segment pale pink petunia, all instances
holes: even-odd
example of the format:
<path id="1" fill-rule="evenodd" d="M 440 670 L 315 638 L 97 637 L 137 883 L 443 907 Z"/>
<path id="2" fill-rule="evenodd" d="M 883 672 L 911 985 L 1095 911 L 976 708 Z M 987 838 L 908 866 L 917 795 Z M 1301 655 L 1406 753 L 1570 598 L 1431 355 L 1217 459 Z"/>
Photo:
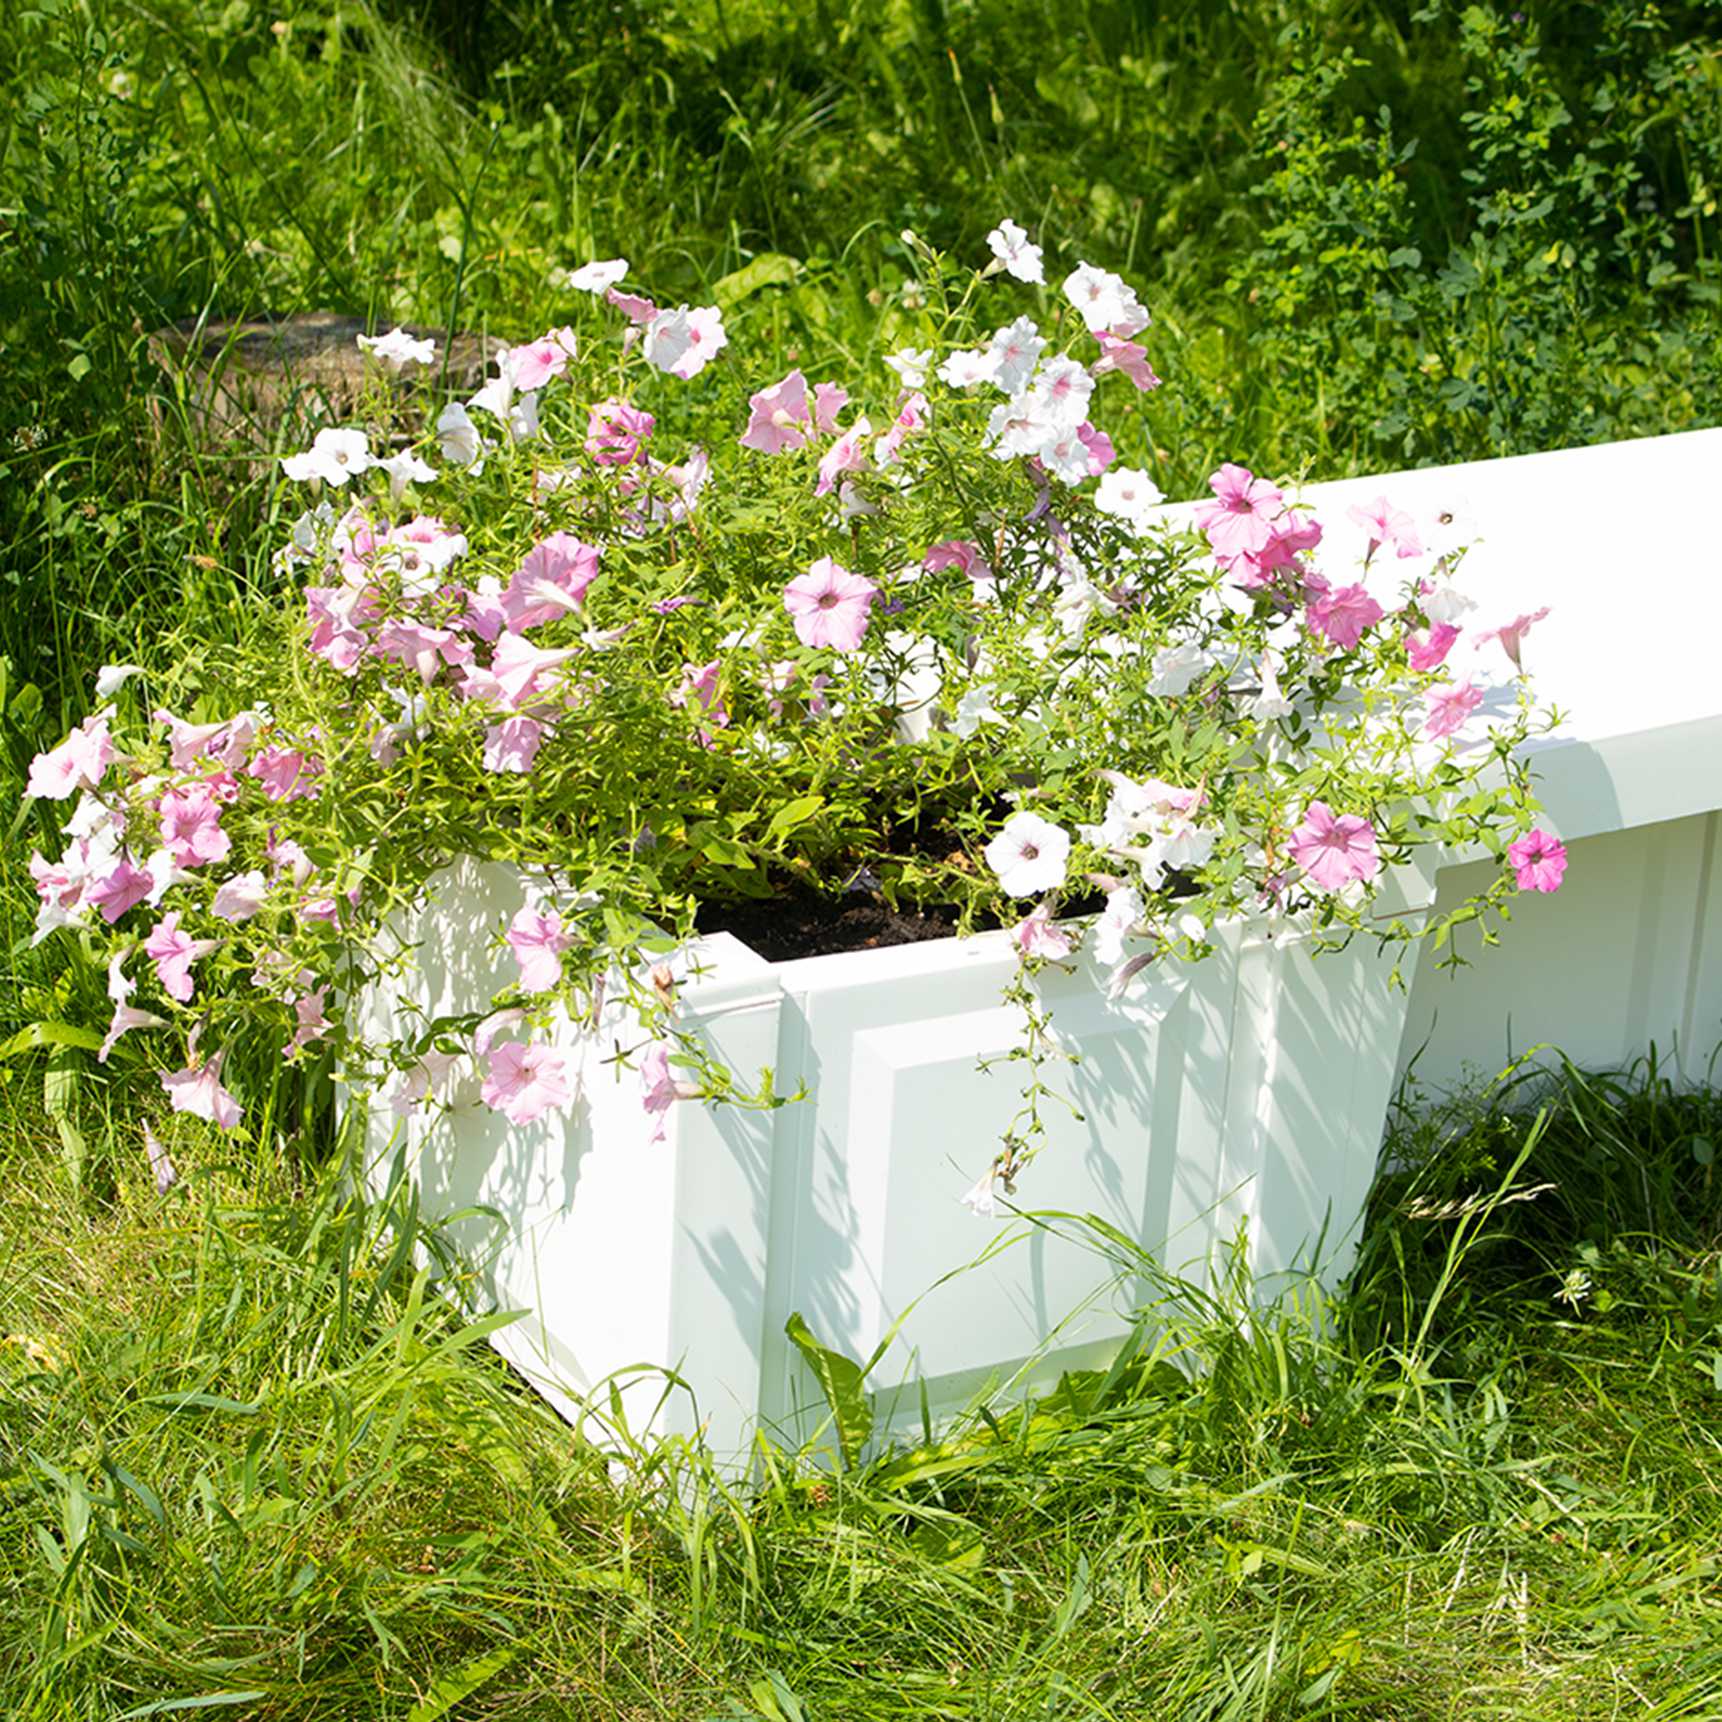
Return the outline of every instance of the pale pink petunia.
<path id="1" fill-rule="evenodd" d="M 261 870 L 254 870 L 225 880 L 217 890 L 211 908 L 216 917 L 238 923 L 248 920 L 258 913 L 266 897 L 268 886 Z"/>
<path id="2" fill-rule="evenodd" d="M 1147 392 L 1159 386 L 1161 381 L 1148 361 L 1145 347 L 1139 344 L 1102 331 L 1097 337 L 1101 348 L 1101 358 L 1090 366 L 1090 374 L 1098 376 L 1113 370 L 1126 376 L 1139 391 Z"/>
<path id="3" fill-rule="evenodd" d="M 904 401 L 891 425 L 874 445 L 874 460 L 876 465 L 881 471 L 896 463 L 902 445 L 909 436 L 925 428 L 930 419 L 930 407 L 926 395 L 916 392 Z"/>
<path id="4" fill-rule="evenodd" d="M 154 962 L 159 982 L 170 997 L 181 1003 L 188 1003 L 193 997 L 195 988 L 189 965 L 218 949 L 219 941 L 194 939 L 181 929 L 179 912 L 175 911 L 164 917 L 153 929 L 143 945 L 144 954 Z"/>
<path id="5" fill-rule="evenodd" d="M 227 743 L 228 725 L 227 721 L 197 725 L 184 721 L 165 709 L 158 709 L 152 715 L 155 723 L 165 726 L 169 731 L 170 763 L 176 771 L 190 770 L 201 757 L 220 757 Z"/>
<path id="6" fill-rule="evenodd" d="M 1559 889 L 1567 868 L 1568 858 L 1565 846 L 1550 833 L 1540 828 L 1535 828 L 1508 847 L 1508 859 L 1514 870 L 1517 886 L 1521 890 L 1551 893 Z"/>
<path id="7" fill-rule="evenodd" d="M 1439 668 L 1460 636 L 1461 629 L 1449 623 L 1434 623 L 1427 632 L 1408 634 L 1405 643 L 1409 665 L 1416 672 L 1427 673 Z"/>
<path id="8" fill-rule="evenodd" d="M 507 1042 L 495 1047 L 489 1054 L 481 1094 L 482 1102 L 517 1126 L 531 1124 L 549 1113 L 566 1111 L 574 1097 L 566 1058 L 545 1045 Z"/>
<path id="9" fill-rule="evenodd" d="M 519 711 L 530 701 L 549 694 L 555 688 L 560 670 L 581 655 L 581 647 L 545 649 L 535 647 L 519 633 L 505 633 L 497 643 L 488 675 L 492 684 L 484 695 L 477 691 L 487 686 L 475 672 L 469 672 L 468 691 L 470 697 L 486 697 Z"/>
<path id="10" fill-rule="evenodd" d="M 507 350 L 503 368 L 514 389 L 524 392 L 538 391 L 553 378 L 563 374 L 570 360 L 576 356 L 576 338 L 572 328 L 564 326 L 547 333 L 529 344 Z"/>
<path id="11" fill-rule="evenodd" d="M 668 696 L 670 704 L 679 708 L 692 707 L 718 728 L 728 727 L 730 715 L 720 689 L 722 659 L 714 659 L 702 665 L 683 663 L 679 686 Z"/>
<path id="12" fill-rule="evenodd" d="M 923 566 L 930 572 L 937 572 L 949 567 L 957 567 L 972 580 L 991 580 L 992 571 L 979 546 L 968 540 L 949 539 L 934 544 L 923 557 Z"/>
<path id="13" fill-rule="evenodd" d="M 1042 249 L 1030 241 L 1027 232 L 1013 220 L 1006 218 L 986 236 L 995 261 L 992 268 L 1002 268 L 1014 278 L 1028 284 L 1039 284 L 1045 281 Z"/>
<path id="14" fill-rule="evenodd" d="M 121 1001 L 116 1003 L 107 1033 L 97 1052 L 98 1062 L 105 1064 L 118 1040 L 131 1030 L 164 1027 L 164 1020 L 150 1012 Z"/>
<path id="15" fill-rule="evenodd" d="M 1270 540 L 1272 520 L 1284 509 L 1283 492 L 1244 467 L 1226 462 L 1208 480 L 1217 500 L 1199 505 L 1193 513 L 1195 524 L 1204 531 L 1213 550 L 1222 557 L 1261 552 Z"/>
<path id="16" fill-rule="evenodd" d="M 839 385 L 826 381 L 814 385 L 812 417 L 815 428 L 822 434 L 833 435 L 838 431 L 837 418 L 850 399 L 848 392 Z"/>
<path id="17" fill-rule="evenodd" d="M 1516 669 L 1522 670 L 1521 654 L 1522 640 L 1531 628 L 1551 613 L 1546 606 L 1534 612 L 1517 616 L 1513 621 L 1501 627 L 1479 633 L 1472 644 L 1479 649 L 1490 640 L 1498 640 Z"/>
<path id="18" fill-rule="evenodd" d="M 158 805 L 162 841 L 177 864 L 183 867 L 196 867 L 224 859 L 231 850 L 231 838 L 220 828 L 221 804 L 211 782 L 203 781 L 181 786 L 164 793 Z"/>
<path id="19" fill-rule="evenodd" d="M 174 1110 L 193 1114 L 209 1121 L 225 1132 L 237 1127 L 241 1114 L 239 1103 L 220 1081 L 221 1066 L 226 1053 L 218 1053 L 206 1060 L 198 1061 L 194 1051 L 191 1064 L 178 1072 L 161 1074 L 160 1081 Z"/>
<path id="20" fill-rule="evenodd" d="M 548 535 L 527 553 L 500 599 L 501 612 L 509 630 L 520 633 L 577 610 L 599 570 L 600 551 L 562 530 Z"/>
<path id="21" fill-rule="evenodd" d="M 179 1180 L 179 1174 L 166 1148 L 157 1138 L 149 1121 L 145 1120 L 142 1125 L 142 1135 L 157 1194 L 165 1196 Z"/>
<path id="22" fill-rule="evenodd" d="M 643 460 L 645 445 L 655 427 L 655 418 L 652 414 L 619 397 L 613 396 L 589 407 L 585 450 L 601 465 L 626 466 Z"/>
<path id="23" fill-rule="evenodd" d="M 604 290 L 605 301 L 618 309 L 638 328 L 649 325 L 659 314 L 659 309 L 653 301 L 642 296 L 623 292 L 613 285 Z M 631 339 L 634 331 L 630 331 Z"/>
<path id="24" fill-rule="evenodd" d="M 482 761 L 485 770 L 501 774 L 522 774 L 530 771 L 543 741 L 546 730 L 541 723 L 529 716 L 517 715 L 487 729 L 483 738 Z"/>
<path id="25" fill-rule="evenodd" d="M 321 761 L 299 750 L 280 746 L 269 746 L 255 755 L 246 768 L 246 774 L 260 782 L 268 799 L 283 802 L 316 798 L 319 792 L 316 778 L 324 771 Z"/>
<path id="26" fill-rule="evenodd" d="M 135 866 L 128 858 L 121 856 L 108 871 L 86 886 L 83 896 L 84 903 L 97 907 L 104 921 L 111 925 L 130 909 L 147 898 L 154 884 L 153 876 L 148 870 Z"/>
<path id="27" fill-rule="evenodd" d="M 1381 866 L 1375 831 L 1368 820 L 1356 815 L 1334 815 L 1325 802 L 1315 801 L 1308 805 L 1303 824 L 1292 834 L 1289 844 L 1290 856 L 1319 889 L 1334 892 L 1353 880 L 1369 880 L 1378 874 Z"/>
<path id="28" fill-rule="evenodd" d="M 331 1027 L 324 1010 L 328 991 L 327 987 L 308 992 L 293 1001 L 296 1023 L 296 1028 L 283 1055 L 290 1058 L 310 1044 L 324 1037 Z"/>
<path id="29" fill-rule="evenodd" d="M 858 649 L 867 629 L 870 609 L 879 589 L 865 577 L 848 572 L 827 556 L 815 561 L 808 572 L 790 581 L 784 590 L 784 606 L 791 613 L 796 633 L 803 644 L 812 647 L 828 646 L 842 653 Z"/>
<path id="30" fill-rule="evenodd" d="M 25 797 L 62 800 L 81 790 L 95 790 L 114 756 L 105 716 L 97 713 L 78 727 L 55 749 L 36 755 L 30 764 Z"/>
<path id="31" fill-rule="evenodd" d="M 657 312 L 646 322 L 642 350 L 648 362 L 658 369 L 685 380 L 697 375 L 728 343 L 721 312 L 717 307 L 682 308 Z M 623 296 L 616 296 L 612 302 L 621 303 Z"/>
<path id="32" fill-rule="evenodd" d="M 1068 934 L 1053 922 L 1051 906 L 1043 902 L 1027 915 L 1012 932 L 1011 938 L 1024 958 L 1061 959 L 1071 954 L 1072 942 Z"/>
<path id="33" fill-rule="evenodd" d="M 395 661 L 412 670 L 427 684 L 434 679 L 444 665 L 459 666 L 472 662 L 475 656 L 474 648 L 451 629 L 434 627 L 404 618 L 392 618 L 378 631 L 372 649 L 375 656 L 386 661 Z M 307 782 L 298 793 L 315 795 L 315 787 Z"/>
<path id="34" fill-rule="evenodd" d="M 666 1139 L 667 1115 L 670 1107 L 677 1100 L 691 1097 L 695 1090 L 689 1085 L 678 1081 L 670 1070 L 668 1045 L 660 1042 L 650 1047 L 640 1062 L 641 1102 L 652 1126 L 651 1143 L 661 1143 Z"/>
<path id="35" fill-rule="evenodd" d="M 1289 508 L 1271 522 L 1268 540 L 1259 551 L 1218 558 L 1241 582 L 1246 589 L 1255 589 L 1267 584 L 1282 568 L 1303 572 L 1297 558 L 1302 552 L 1315 548 L 1323 538 L 1323 526 L 1307 512 Z"/>
<path id="36" fill-rule="evenodd" d="M 843 474 L 865 470 L 867 463 L 864 445 L 872 433 L 870 419 L 863 414 L 833 443 L 819 461 L 816 495 L 827 495 L 838 483 Z"/>
<path id="37" fill-rule="evenodd" d="M 518 963 L 520 987 L 529 992 L 544 992 L 558 985 L 561 979 L 561 954 L 574 943 L 572 936 L 565 932 L 560 915 L 523 906 L 513 918 L 505 938 Z"/>
<path id="38" fill-rule="evenodd" d="M 797 368 L 777 383 L 750 396 L 750 421 L 739 440 L 742 447 L 767 454 L 798 450 L 806 445 L 811 422 L 805 377 Z"/>
<path id="39" fill-rule="evenodd" d="M 1369 506 L 1353 505 L 1348 511 L 1349 519 L 1366 529 L 1369 535 L 1368 555 L 1372 555 L 1379 545 L 1392 544 L 1401 559 L 1423 554 L 1424 548 L 1413 515 L 1394 508 L 1385 496 L 1378 496 Z"/>
<path id="40" fill-rule="evenodd" d="M 1453 686 L 1442 685 L 1431 689 L 1426 696 L 1427 716 L 1422 727 L 1423 733 L 1432 738 L 1446 737 L 1458 731 L 1483 700 L 1483 691 L 1469 681 Z"/>
<path id="41" fill-rule="evenodd" d="M 1087 471 L 1089 476 L 1099 477 L 1116 461 L 1116 448 L 1109 437 L 1085 420 L 1077 429 L 1077 436 L 1080 443 L 1087 452 Z"/>
<path id="42" fill-rule="evenodd" d="M 1344 651 L 1355 648 L 1366 631 L 1382 619 L 1385 612 L 1362 584 L 1356 584 L 1324 593 L 1308 606 L 1307 618 L 1311 629 Z"/>

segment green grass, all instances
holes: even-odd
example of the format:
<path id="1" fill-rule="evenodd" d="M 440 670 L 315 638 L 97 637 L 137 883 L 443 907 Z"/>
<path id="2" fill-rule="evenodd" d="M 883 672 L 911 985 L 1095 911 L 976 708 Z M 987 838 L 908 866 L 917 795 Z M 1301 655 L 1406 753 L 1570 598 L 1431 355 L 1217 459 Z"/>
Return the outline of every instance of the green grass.
<path id="1" fill-rule="evenodd" d="M 1722 1715 L 1722 1450 L 1722 1302 L 1711 1159 L 1722 1097 L 1676 1094 L 1644 1071 L 1621 1083 L 1574 1077 L 1541 1110 L 1510 1091 L 1407 1127 L 1380 1188 L 1351 1293 L 1330 1305 L 1304 1291 L 1245 1321 L 1239 1300 L 1168 1282 L 1145 1310 L 1141 1352 L 1111 1375 L 1074 1377 L 1039 1405 L 988 1407 L 932 1449 L 886 1451 L 837 1476 L 773 1450 L 757 1488 L 725 1488 L 696 1449 L 642 1445 L 607 1463 L 524 1392 L 411 1266 L 412 1216 L 358 1207 L 292 1152 L 237 1166 L 200 1130 L 172 1138 L 185 1181 L 158 1198 L 129 1126 L 93 1149 L 79 1200 L 31 1110 L 11 1116 L 0 1226 L 0 1501 L 0 1714 L 69 1722 L 195 1699 L 258 1718 L 1271 1718 L 1691 1718 Z"/>

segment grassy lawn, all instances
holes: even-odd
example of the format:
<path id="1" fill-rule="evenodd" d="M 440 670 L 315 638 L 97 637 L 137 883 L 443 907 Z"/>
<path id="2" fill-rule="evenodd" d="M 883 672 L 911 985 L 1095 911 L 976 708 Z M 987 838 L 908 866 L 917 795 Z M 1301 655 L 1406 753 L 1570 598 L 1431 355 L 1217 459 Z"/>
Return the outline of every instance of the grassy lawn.
<path id="1" fill-rule="evenodd" d="M 0 1419 L 7 1534 L 0 1546 L 0 1691 L 8 1717 L 68 1719 L 163 1714 L 169 1699 L 269 1718 L 456 1717 L 1693 1717 L 1721 1715 L 1722 1307 L 1710 1158 L 1722 1103 L 1669 1093 L 1641 1074 L 1629 1083 L 1575 1080 L 1536 1112 L 1522 1094 L 1427 1119 L 1395 1143 L 1404 1165 L 1381 1184 L 1352 1289 L 1332 1304 L 1290 1293 L 1257 1318 L 1174 1283 L 1145 1311 L 1140 1353 L 1107 1377 L 1072 1378 L 1041 1404 L 988 1407 L 931 1449 L 887 1451 L 841 1476 L 766 1447 L 758 1489 L 727 1489 L 692 1449 L 643 1446 L 609 1462 L 571 1436 L 432 1295 L 404 1252 L 413 1222 L 343 1200 L 336 1178 L 277 1159 L 233 1165 L 188 1128 L 170 1143 L 185 1178 L 159 1197 L 129 1127 L 92 1156 L 83 1199 L 73 1197 L 39 1118 L 10 1118 L 0 1240 L 7 1297 Z"/>

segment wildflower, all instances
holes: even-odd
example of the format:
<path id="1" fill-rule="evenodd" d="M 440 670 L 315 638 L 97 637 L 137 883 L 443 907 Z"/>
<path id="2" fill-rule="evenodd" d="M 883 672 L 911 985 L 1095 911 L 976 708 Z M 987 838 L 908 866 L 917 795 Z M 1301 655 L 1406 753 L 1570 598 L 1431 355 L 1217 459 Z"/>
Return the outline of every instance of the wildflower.
<path id="1" fill-rule="evenodd" d="M 1029 241 L 1026 231 L 1013 220 L 1006 218 L 985 237 L 995 259 L 994 268 L 1001 268 L 1015 279 L 1028 284 L 1039 284 L 1045 281 L 1042 249 Z"/>
<path id="2" fill-rule="evenodd" d="M 819 464 L 815 494 L 824 496 L 835 486 L 844 473 L 862 471 L 867 466 L 862 444 L 873 434 L 870 420 L 864 414 L 826 451 Z"/>
<path id="3" fill-rule="evenodd" d="M 518 634 L 578 609 L 598 572 L 601 551 L 560 530 L 547 536 L 528 552 L 501 597 L 501 609 L 508 629 Z"/>
<path id="4" fill-rule="evenodd" d="M 625 258 L 590 262 L 565 275 L 559 284 L 578 291 L 596 295 L 603 294 L 626 276 L 629 266 Z"/>
<path id="5" fill-rule="evenodd" d="M 105 717 L 100 713 L 87 719 L 53 750 L 36 755 L 31 763 L 25 794 L 27 798 L 66 799 L 76 791 L 97 789 L 114 755 Z"/>
<path id="6" fill-rule="evenodd" d="M 985 846 L 984 856 L 1006 894 L 1015 897 L 1031 896 L 1059 888 L 1065 881 L 1071 841 L 1069 834 L 1057 825 L 1032 812 L 1023 810 L 1013 813 L 1000 832 Z"/>
<path id="7" fill-rule="evenodd" d="M 837 431 L 837 418 L 850 399 L 847 391 L 838 385 L 828 381 L 815 384 L 812 414 L 814 426 L 821 434 L 834 435 Z"/>
<path id="8" fill-rule="evenodd" d="M 809 647 L 829 646 L 842 653 L 858 649 L 867 629 L 870 608 L 879 589 L 865 577 L 848 572 L 827 556 L 815 561 L 808 572 L 790 581 L 784 589 L 784 605 L 791 615 L 798 638 Z"/>
<path id="9" fill-rule="evenodd" d="M 1395 547 L 1397 556 L 1402 559 L 1422 555 L 1424 548 L 1413 518 L 1409 513 L 1393 508 L 1386 496 L 1379 496 L 1368 506 L 1353 505 L 1348 511 L 1349 519 L 1368 530 L 1369 538 L 1367 556 L 1372 557 L 1379 546 L 1389 543 Z"/>
<path id="10" fill-rule="evenodd" d="M 512 918 L 505 940 L 517 960 L 521 989 L 533 993 L 546 991 L 559 984 L 561 977 L 560 954 L 574 943 L 572 936 L 565 932 L 560 915 L 525 906 Z"/>
<path id="11" fill-rule="evenodd" d="M 1307 618 L 1311 629 L 1344 651 L 1355 648 L 1366 631 L 1382 619 L 1385 613 L 1362 584 L 1355 584 L 1322 594 L 1307 608 Z"/>
<path id="12" fill-rule="evenodd" d="M 991 580 L 993 571 L 984 559 L 980 547 L 971 541 L 951 539 L 942 541 L 932 546 L 926 553 L 922 565 L 928 572 L 937 572 L 952 566 L 959 567 L 971 580 Z"/>
<path id="13" fill-rule="evenodd" d="M 1320 800 L 1309 803 L 1303 822 L 1292 835 L 1288 846 L 1291 857 L 1319 889 L 1331 892 L 1354 880 L 1370 880 L 1378 874 L 1381 866 L 1374 829 L 1368 820 L 1356 815 L 1336 815 Z"/>
<path id="14" fill-rule="evenodd" d="M 1432 738 L 1446 737 L 1459 730 L 1473 711 L 1483 702 L 1483 691 L 1469 681 L 1456 686 L 1432 688 L 1426 696 L 1427 714 L 1422 729 L 1424 734 Z"/>
<path id="15" fill-rule="evenodd" d="M 740 439 L 741 446 L 766 454 L 798 450 L 806 445 L 810 420 L 805 378 L 799 370 L 792 370 L 784 379 L 750 397 L 750 420 Z"/>
<path id="16" fill-rule="evenodd" d="M 181 1003 L 188 1003 L 194 995 L 195 986 L 190 970 L 190 964 L 219 948 L 219 941 L 193 939 L 180 928 L 180 914 L 176 911 L 164 917 L 153 929 L 143 945 L 144 954 L 155 964 L 158 979 L 167 995 Z"/>
<path id="17" fill-rule="evenodd" d="M 563 326 L 524 346 L 507 349 L 499 362 L 512 387 L 523 394 L 539 391 L 551 380 L 564 374 L 569 360 L 576 356 L 577 344 L 573 328 Z"/>
<path id="18" fill-rule="evenodd" d="M 1560 888 L 1568 863 L 1567 849 L 1555 836 L 1540 828 L 1534 829 L 1508 847 L 1507 855 L 1519 889 L 1551 894 Z"/>
<path id="19" fill-rule="evenodd" d="M 1090 366 L 1091 375 L 1098 376 L 1114 371 L 1126 376 L 1139 391 L 1146 392 L 1160 386 L 1161 381 L 1148 362 L 1146 350 L 1142 345 L 1102 331 L 1096 337 L 1101 348 L 1101 357 Z"/>
<path id="20" fill-rule="evenodd" d="M 389 371 L 399 374 L 406 365 L 416 363 L 429 366 L 435 361 L 436 344 L 433 338 L 416 339 L 398 325 L 384 336 L 357 335 L 358 346 L 386 365 Z"/>
<path id="21" fill-rule="evenodd" d="M 1094 498 L 1096 508 L 1101 512 L 1122 520 L 1138 535 L 1146 528 L 1152 516 L 1153 509 L 1164 500 L 1162 493 L 1143 469 L 1117 467 L 1104 473 Z"/>
<path id="22" fill-rule="evenodd" d="M 286 476 L 295 481 L 321 480 L 339 487 L 374 464 L 364 432 L 349 428 L 321 430 L 314 439 L 311 449 L 300 454 L 281 458 L 281 465 Z"/>
<path id="23" fill-rule="evenodd" d="M 159 803 L 161 837 L 177 864 L 184 867 L 196 867 L 224 859 L 231 850 L 231 839 L 220 826 L 221 806 L 209 781 L 199 781 L 168 791 Z"/>
<path id="24" fill-rule="evenodd" d="M 1547 606 L 1534 612 L 1520 615 L 1504 626 L 1482 632 L 1475 637 L 1474 644 L 1478 649 L 1492 639 L 1499 641 L 1516 670 L 1522 671 L 1521 650 L 1523 638 L 1532 626 L 1546 618 L 1551 613 Z"/>
<path id="25" fill-rule="evenodd" d="M 1281 511 L 1285 502 L 1281 491 L 1243 466 L 1225 462 L 1208 480 L 1217 500 L 1197 507 L 1193 517 L 1196 525 L 1204 531 L 1213 550 L 1222 558 L 1257 553 L 1265 548 L 1271 536 L 1271 522 Z"/>

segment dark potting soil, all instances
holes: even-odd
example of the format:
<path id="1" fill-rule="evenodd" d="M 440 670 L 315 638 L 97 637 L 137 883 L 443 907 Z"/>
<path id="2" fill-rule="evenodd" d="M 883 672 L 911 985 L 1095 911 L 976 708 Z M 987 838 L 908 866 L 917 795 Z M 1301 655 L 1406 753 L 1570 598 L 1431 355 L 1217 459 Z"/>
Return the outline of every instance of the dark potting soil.
<path id="1" fill-rule="evenodd" d="M 702 905 L 698 920 L 700 932 L 727 931 L 771 962 L 951 937 L 957 932 L 957 912 L 938 908 L 922 912 L 898 911 L 868 896 L 839 902 L 807 894 L 783 893 L 773 899 Z"/>

